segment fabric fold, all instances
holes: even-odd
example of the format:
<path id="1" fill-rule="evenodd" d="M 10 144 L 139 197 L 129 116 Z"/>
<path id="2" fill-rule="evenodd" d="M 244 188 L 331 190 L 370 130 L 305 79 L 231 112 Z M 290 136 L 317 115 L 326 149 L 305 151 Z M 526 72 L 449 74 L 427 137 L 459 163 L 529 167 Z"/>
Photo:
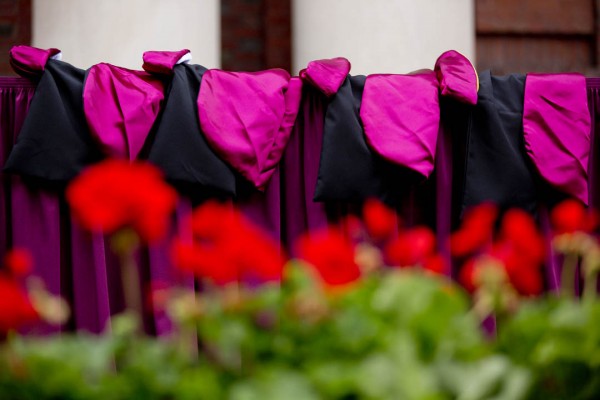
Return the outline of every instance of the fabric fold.
<path id="1" fill-rule="evenodd" d="M 152 134 L 147 141 L 144 152 L 144 156 L 163 171 L 165 178 L 192 197 L 199 193 L 202 197 L 222 194 L 233 196 L 236 192 L 236 181 L 234 173 L 225 162 L 218 157 L 209 145 L 199 125 L 197 100 L 203 76 L 207 69 L 199 65 L 181 63 L 173 65 L 171 81 L 167 89 L 162 113 L 156 123 Z M 170 59 L 176 59 L 177 54 Z M 196 190 L 198 185 L 202 186 Z"/>
<path id="2" fill-rule="evenodd" d="M 440 119 L 440 110 L 438 92 L 438 84 L 435 73 L 428 72 L 410 75 L 399 75 L 383 74 L 369 75 L 366 79 L 360 110 L 360 116 L 367 142 L 372 149 L 386 160 L 413 170 L 428 178 L 434 169 L 435 155 Z"/>
<path id="3" fill-rule="evenodd" d="M 60 53 L 55 49 L 43 50 L 19 45 L 10 52 L 13 66 L 20 65 L 22 69 L 36 74 L 37 86 L 26 117 L 3 170 L 11 173 L 58 182 L 67 181 L 75 177 L 83 168 L 103 158 L 88 129 L 83 110 L 82 94 L 85 71 L 51 57 Z"/>
<path id="4" fill-rule="evenodd" d="M 228 72 L 220 70 L 209 70 L 204 73 L 197 101 L 200 125 L 206 136 L 207 141 L 216 153 L 257 188 L 263 190 L 274 172 L 286 146 L 299 109 L 302 92 L 302 84 L 300 78 L 291 78 L 286 71 L 277 69 L 255 72 Z"/>
<path id="5" fill-rule="evenodd" d="M 465 131 L 452 131 L 453 146 L 457 151 L 464 150 L 464 154 L 455 156 L 455 165 L 461 169 L 464 164 L 464 171 L 457 170 L 454 181 L 464 180 L 462 198 L 457 204 L 460 208 L 459 212 L 463 213 L 466 209 L 484 202 L 491 202 L 506 210 L 516 206 L 535 214 L 540 193 L 543 189 L 539 183 L 534 167 L 528 162 L 523 143 L 523 104 L 525 81 L 525 75 L 515 74 L 498 77 L 491 75 L 490 71 L 484 71 L 479 76 L 481 86 L 478 95 L 478 104 L 463 114 L 455 113 L 451 117 L 463 117 L 465 122 L 457 122 Z"/>
<path id="6" fill-rule="evenodd" d="M 367 143 L 360 116 L 361 102 L 367 77 L 348 75 L 338 92 L 330 98 L 326 108 L 320 159 L 314 195 L 314 201 L 359 203 L 370 197 L 376 197 L 391 205 L 398 206 L 406 202 L 410 202 L 411 190 L 415 185 L 423 180 L 422 174 L 388 161 L 375 152 Z"/>
<path id="7" fill-rule="evenodd" d="M 109 156 L 133 160 L 137 158 L 152 127 L 159 113 L 164 97 L 162 80 L 144 71 L 135 71 L 102 63 L 93 66 L 87 73 L 83 93 L 84 112 L 91 132 L 95 139 L 101 144 L 104 151 Z"/>
<path id="8" fill-rule="evenodd" d="M 590 148 L 591 119 L 588 107 L 585 77 L 579 74 L 527 74 L 525 86 L 523 121 L 523 132 L 526 152 L 543 178 L 554 187 L 588 204 L 588 168 Z"/>
<path id="9" fill-rule="evenodd" d="M 477 93 L 479 89 L 479 81 L 478 76 L 471 62 L 462 54 L 454 50 L 449 50 L 440 55 L 436 61 L 434 69 L 436 73 L 439 83 L 440 93 L 443 96 L 448 96 L 456 99 L 462 102 L 473 105 L 477 104 Z"/>
<path id="10" fill-rule="evenodd" d="M 337 58 L 316 60 L 309 62 L 306 68 L 300 71 L 299 75 L 302 80 L 318 89 L 324 94 L 329 97 L 336 93 L 344 82 L 351 69 L 351 64 L 346 58 L 338 57 Z"/>
<path id="11" fill-rule="evenodd" d="M 146 72 L 169 75 L 173 73 L 173 69 L 176 64 L 191 62 L 191 52 L 187 49 L 183 49 L 179 51 L 146 51 L 143 55 L 143 68 Z"/>
<path id="12" fill-rule="evenodd" d="M 42 49 L 24 45 L 18 45 L 11 48 L 9 52 L 9 62 L 14 71 L 20 75 L 27 78 L 34 78 L 39 76 L 44 70 L 48 59 L 61 60 L 61 51 L 56 48 Z"/>

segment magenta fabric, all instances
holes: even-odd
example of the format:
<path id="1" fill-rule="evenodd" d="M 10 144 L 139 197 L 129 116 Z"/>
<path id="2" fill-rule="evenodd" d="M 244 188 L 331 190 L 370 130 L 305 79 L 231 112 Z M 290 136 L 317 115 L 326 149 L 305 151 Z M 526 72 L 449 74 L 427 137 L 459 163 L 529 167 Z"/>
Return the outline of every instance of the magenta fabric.
<path id="1" fill-rule="evenodd" d="M 465 103 L 474 105 L 477 104 L 478 79 L 477 74 L 472 64 L 465 56 L 454 50 L 450 50 L 439 56 L 435 65 L 435 70 L 439 82 L 440 94 L 443 96 L 449 96 Z"/>
<path id="2" fill-rule="evenodd" d="M 162 81 L 147 72 L 130 70 L 103 63 L 94 66 L 90 69 L 85 82 L 83 95 L 85 116 L 92 134 L 101 144 L 105 152 L 110 156 L 132 160 L 136 159 L 159 113 L 164 97 Z"/>
<path id="3" fill-rule="evenodd" d="M 22 45 L 11 47 L 9 54 L 10 63 L 15 72 L 24 77 L 30 77 L 40 75 L 44 70 L 48 59 L 60 53 L 61 51 L 55 48 L 45 49 Z"/>
<path id="4" fill-rule="evenodd" d="M 284 244 L 290 251 L 294 249 L 293 245 L 300 235 L 310 230 L 315 230 L 325 227 L 329 222 L 325 208 L 326 203 L 313 201 L 318 174 L 323 136 L 326 100 L 315 88 L 305 86 L 303 99 L 299 114 L 281 164 L 281 211 L 283 216 L 282 237 Z"/>
<path id="5" fill-rule="evenodd" d="M 346 59 L 341 57 L 330 59 L 325 59 L 312 61 L 308 63 L 307 68 L 300 71 L 300 78 L 307 83 L 317 88 L 328 97 L 335 94 L 343 83 L 351 68 L 350 62 Z"/>
<path id="6" fill-rule="evenodd" d="M 585 76 L 577 74 L 527 74 L 525 86 L 523 121 L 523 129 L 526 152 L 543 178 L 554 187 L 588 204 L 589 199 L 588 184 L 588 168 L 590 148 L 591 118 L 588 108 Z"/>
<path id="7" fill-rule="evenodd" d="M 204 74 L 198 98 L 198 105 L 200 124 L 209 144 L 217 154 L 259 189 L 263 190 L 274 172 L 283 154 L 297 115 L 301 98 L 302 81 L 298 78 L 291 78 L 286 71 L 278 69 L 256 72 L 229 72 L 218 70 L 209 70 Z"/>
<path id="8" fill-rule="evenodd" d="M 33 253 L 35 263 L 34 272 L 42 277 L 50 290 L 65 297 L 73 306 L 73 319 L 63 330 L 80 329 L 97 332 L 107 327 L 109 317 L 122 309 L 123 303 L 118 265 L 104 237 L 83 232 L 72 219 L 60 192 L 0 172 L 0 258 L 13 246 L 25 247 Z M 263 193 L 257 193 L 242 202 L 242 207 L 249 216 L 276 235 L 279 224 L 281 238 L 288 246 L 303 230 L 325 225 L 330 221 L 325 210 L 332 205 L 312 202 L 318 166 L 323 130 L 323 113 L 328 99 L 311 87 L 305 87 L 299 114 L 279 169 Z M 24 119 L 35 90 L 35 85 L 23 78 L 0 78 L 0 165 L 4 164 Z M 142 249 L 138 257 L 145 288 L 152 282 L 179 282 L 188 287 L 195 286 L 190 276 L 181 276 L 172 269 L 168 255 L 168 239 L 148 249 Z M 440 131 L 436 161 L 437 188 L 439 241 L 445 243 L 449 216 L 444 211 L 449 204 L 452 187 L 448 168 L 452 166 L 449 132 Z M 588 79 L 589 106 L 596 124 L 593 156 L 589 165 L 597 165 L 600 146 L 598 123 L 600 112 L 600 80 Z M 179 205 L 170 237 L 176 232 L 190 235 L 187 218 L 191 212 L 191 205 L 184 199 Z M 172 326 L 163 313 L 157 311 L 147 316 L 146 327 L 149 333 L 167 334 Z M 547 249 L 553 261 L 546 269 L 548 289 L 553 290 L 558 286 L 560 264 L 548 242 Z M 600 194 L 595 197 L 591 193 L 600 193 L 600 179 L 594 168 L 590 167 L 591 204 L 600 208 Z M 42 325 L 35 327 L 35 332 L 51 332 L 59 328 Z M 547 214 L 541 210 L 543 225 L 549 225 Z"/>
<path id="9" fill-rule="evenodd" d="M 369 145 L 382 157 L 394 163 L 411 169 L 428 178 L 434 168 L 436 147 L 440 118 L 438 83 L 434 72 L 428 72 L 409 75 L 393 75 L 383 74 L 369 75 L 366 80 L 360 112 L 366 138 Z"/>
<path id="10" fill-rule="evenodd" d="M 588 182 L 590 190 L 589 197 L 589 205 L 600 210 L 600 78 L 587 78 L 588 102 L 590 113 L 592 120 L 592 130 L 593 134 L 591 138 L 591 149 L 588 170 Z"/>
<path id="11" fill-rule="evenodd" d="M 187 48 L 179 51 L 148 51 L 143 53 L 143 68 L 146 72 L 161 74 L 171 74 L 174 67 L 181 58 L 182 57 L 191 52 Z"/>

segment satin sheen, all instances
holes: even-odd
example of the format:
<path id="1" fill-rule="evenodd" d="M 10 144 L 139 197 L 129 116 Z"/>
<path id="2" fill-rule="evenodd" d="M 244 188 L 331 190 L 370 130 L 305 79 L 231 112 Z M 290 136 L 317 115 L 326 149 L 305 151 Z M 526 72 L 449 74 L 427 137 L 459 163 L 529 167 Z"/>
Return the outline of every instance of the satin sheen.
<path id="1" fill-rule="evenodd" d="M 441 96 L 450 96 L 462 102 L 473 105 L 477 104 L 478 78 L 477 74 L 472 64 L 465 56 L 454 50 L 450 50 L 442 54 L 437 60 L 434 68 L 439 82 L 439 88 Z"/>
<path id="2" fill-rule="evenodd" d="M 136 71 L 101 63 L 92 67 L 87 74 L 83 93 L 84 111 L 91 133 L 101 144 L 106 154 L 113 157 L 135 160 L 140 152 L 149 133 L 159 113 L 164 98 L 162 81 L 156 77 L 143 71 Z"/>
<path id="3" fill-rule="evenodd" d="M 170 74 L 173 72 L 173 68 L 182 57 L 191 52 L 187 49 L 183 49 L 179 51 L 148 51 L 143 53 L 143 69 L 149 73 L 166 74 Z"/>
<path id="4" fill-rule="evenodd" d="M 411 169 L 428 178 L 434 168 L 435 154 L 440 118 L 440 109 L 438 93 L 438 84 L 435 73 L 430 72 L 413 75 L 393 75 L 381 74 L 369 75 L 366 79 L 360 110 L 360 116 L 363 126 L 365 136 L 370 147 L 385 159 L 394 163 Z"/>
<path id="5" fill-rule="evenodd" d="M 554 187 L 588 204 L 589 197 L 588 188 L 588 170 L 590 146 L 591 121 L 588 106 L 585 77 L 578 74 L 528 74 L 525 85 L 523 120 L 523 131 L 526 152 L 533 162 L 541 176 Z"/>
<path id="6" fill-rule="evenodd" d="M 39 76 L 44 71 L 47 61 L 52 57 L 61 52 L 58 48 L 42 49 L 29 46 L 19 45 L 21 46 L 14 46 L 10 49 L 9 56 L 11 67 L 20 75 L 28 78 Z"/>
<path id="7" fill-rule="evenodd" d="M 301 71 L 299 75 L 302 80 L 317 88 L 328 97 L 334 95 L 339 89 L 344 82 L 351 69 L 351 64 L 346 58 L 338 57 L 339 58 L 317 60 L 309 62 L 306 68 Z"/>
<path id="8" fill-rule="evenodd" d="M 236 192 L 236 178 L 229 166 L 215 154 L 208 144 L 199 124 L 198 117 L 197 99 L 202 78 L 207 69 L 199 65 L 181 64 L 173 64 L 185 54 L 183 50 L 179 52 L 144 52 L 144 67 L 147 71 L 170 78 L 170 83 L 167 87 L 166 98 L 162 112 L 153 129 L 152 135 L 147 139 L 143 156 L 162 170 L 166 179 L 191 198 L 225 195 L 233 196 Z M 172 70 L 164 70 L 166 65 L 172 65 Z"/>
<path id="9" fill-rule="evenodd" d="M 302 83 L 299 78 L 291 78 L 286 71 L 277 69 L 257 72 L 229 72 L 218 70 L 209 70 L 204 74 L 198 98 L 199 121 L 208 142 L 217 154 L 259 189 L 263 189 L 275 171 L 289 139 L 300 106 Z"/>
<path id="10" fill-rule="evenodd" d="M 37 82 L 36 90 L 15 143 L 4 166 L 5 171 L 25 176 L 43 179 L 54 182 L 65 182 L 76 176 L 83 168 L 101 159 L 101 154 L 90 134 L 84 117 L 82 96 L 85 71 L 51 57 L 61 51 L 54 49 L 44 50 L 26 46 L 16 46 L 10 52 L 11 64 L 16 72 Z"/>

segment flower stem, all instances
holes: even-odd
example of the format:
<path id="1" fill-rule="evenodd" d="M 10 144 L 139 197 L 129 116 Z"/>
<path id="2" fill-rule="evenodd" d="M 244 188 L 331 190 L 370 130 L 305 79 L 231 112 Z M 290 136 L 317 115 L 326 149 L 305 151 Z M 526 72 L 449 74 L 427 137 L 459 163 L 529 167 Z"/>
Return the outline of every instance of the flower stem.
<path id="1" fill-rule="evenodd" d="M 583 292 L 583 299 L 587 301 L 592 301 L 596 298 L 597 292 L 597 273 L 586 277 Z"/>
<path id="2" fill-rule="evenodd" d="M 122 288 L 124 295 L 126 311 L 131 311 L 141 320 L 143 315 L 142 294 L 139 274 L 135 257 L 135 253 L 139 245 L 139 238 L 133 230 L 124 229 L 114 234 L 111 241 L 112 249 L 119 256 L 122 284 Z"/>
<path id="3" fill-rule="evenodd" d="M 561 274 L 561 280 L 560 284 L 561 288 L 561 294 L 565 297 L 574 297 L 575 293 L 575 276 L 578 259 L 578 254 L 574 252 L 565 253 Z"/>
<path id="4" fill-rule="evenodd" d="M 123 289 L 125 299 L 126 309 L 133 312 L 137 315 L 141 317 L 142 315 L 141 289 L 140 285 L 139 276 L 136 263 L 133 256 L 133 252 L 129 252 L 129 253 L 121 255 L 120 259 L 121 261 L 121 270 Z"/>

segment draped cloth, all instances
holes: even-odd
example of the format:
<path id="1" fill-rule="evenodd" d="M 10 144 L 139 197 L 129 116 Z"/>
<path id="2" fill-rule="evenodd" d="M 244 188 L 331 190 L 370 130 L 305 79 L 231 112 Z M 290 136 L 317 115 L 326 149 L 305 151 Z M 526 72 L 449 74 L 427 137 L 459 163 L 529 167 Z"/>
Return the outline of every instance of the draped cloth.
<path id="1" fill-rule="evenodd" d="M 98 332 L 106 328 L 110 315 L 121 311 L 124 305 L 118 264 L 105 237 L 84 232 L 72 219 L 60 187 L 53 187 L 41 181 L 0 172 L 0 257 L 11 247 L 24 247 L 31 251 L 35 260 L 34 273 L 44 280 L 49 290 L 64 297 L 72 304 L 73 317 L 65 329 L 81 329 Z M 313 202 L 320 163 L 327 98 L 314 88 L 305 85 L 298 115 L 282 158 L 263 192 L 248 188 L 238 193 L 238 204 L 247 215 L 287 246 L 305 230 L 324 226 L 352 206 L 335 201 Z M 400 208 L 408 224 L 425 224 L 436 227 L 443 253 L 447 255 L 446 243 L 453 220 L 452 208 L 463 188 L 455 178 L 461 174 L 461 162 L 452 162 L 452 158 L 460 157 L 460 141 L 450 135 L 451 126 L 442 126 L 437 143 L 436 169 L 426 183 L 407 195 Z M 0 78 L 0 166 L 4 166 L 25 118 L 35 91 L 34 84 L 23 78 Z M 194 282 L 190 277 L 180 275 L 170 266 L 168 238 L 150 248 L 140 249 L 138 258 L 144 285 L 157 281 L 170 283 L 175 282 L 193 288 Z M 600 79 L 587 79 L 588 101 L 592 119 L 591 151 L 589 159 L 589 204 L 600 209 Z M 176 233 L 189 236 L 184 223 L 193 206 L 184 196 L 173 218 L 171 237 Z M 170 326 L 165 314 L 147 312 L 144 325 L 150 333 L 163 334 L 169 332 Z M 557 287 L 557 267 L 553 264 L 547 267 L 546 286 L 551 289 Z M 40 325 L 36 332 L 49 332 L 59 329 Z M 442 107 L 442 119 L 449 110 Z"/>

